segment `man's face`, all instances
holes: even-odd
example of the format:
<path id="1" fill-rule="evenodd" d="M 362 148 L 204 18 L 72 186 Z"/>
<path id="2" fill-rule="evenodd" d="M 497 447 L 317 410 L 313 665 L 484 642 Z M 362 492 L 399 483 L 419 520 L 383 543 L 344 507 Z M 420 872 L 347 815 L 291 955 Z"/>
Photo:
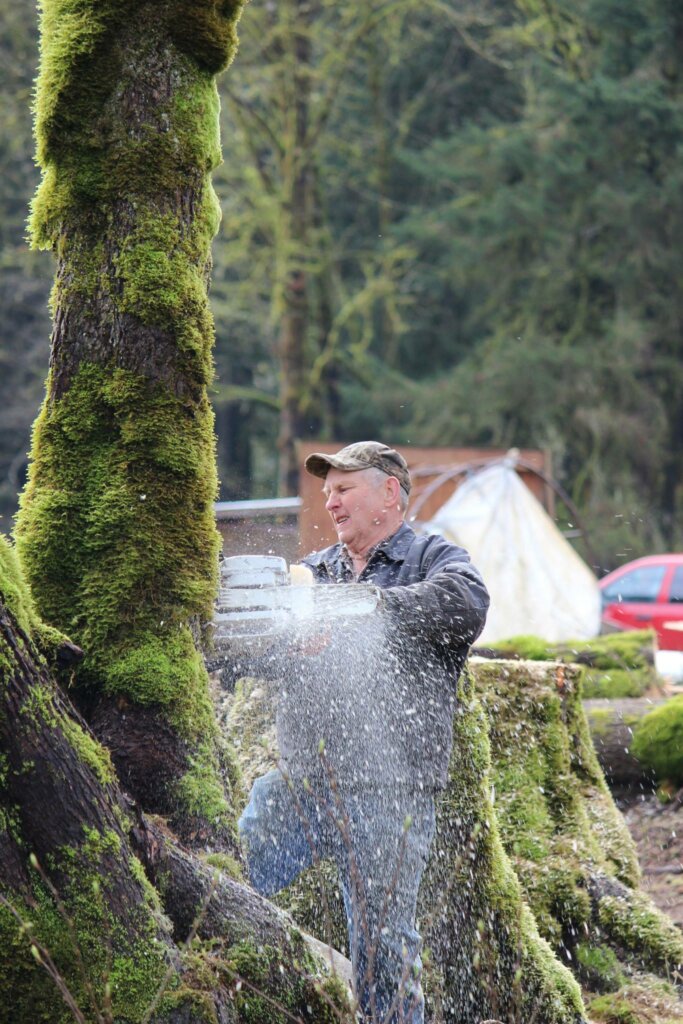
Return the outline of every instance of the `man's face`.
<path id="1" fill-rule="evenodd" d="M 363 470 L 348 472 L 330 468 L 326 476 L 323 490 L 327 499 L 326 508 L 333 521 L 338 539 L 352 550 L 357 551 L 362 550 L 365 546 L 376 542 L 375 538 L 382 534 L 387 517 L 387 502 L 386 487 L 378 482 L 374 473 Z"/>

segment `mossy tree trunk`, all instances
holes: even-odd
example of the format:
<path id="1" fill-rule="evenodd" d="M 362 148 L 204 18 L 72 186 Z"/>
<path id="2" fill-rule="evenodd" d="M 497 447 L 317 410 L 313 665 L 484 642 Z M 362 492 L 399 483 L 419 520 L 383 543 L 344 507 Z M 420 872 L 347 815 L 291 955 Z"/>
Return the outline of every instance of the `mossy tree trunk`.
<path id="1" fill-rule="evenodd" d="M 3 867 L 0 883 L 0 1021 L 4 1024 L 66 1024 L 70 1021 L 173 1024 L 270 1023 L 294 1019 L 319 1022 L 345 1021 L 342 987 L 326 977 L 314 955 L 286 917 L 244 885 L 179 847 L 169 831 L 149 822 L 120 790 L 110 758 L 53 680 L 50 662 L 74 658 L 74 647 L 36 619 L 28 593 L 21 584 L 9 547 L 0 535 L 0 855 Z M 193 932 L 207 944 L 200 948 L 183 945 Z"/>
<path id="2" fill-rule="evenodd" d="M 207 302 L 211 241 L 220 217 L 209 175 L 220 159 L 216 73 L 229 63 L 236 45 L 235 26 L 243 0 L 171 0 L 163 4 L 130 0 L 46 0 L 43 11 L 41 67 L 37 91 L 36 133 L 43 180 L 33 205 L 31 227 L 34 244 L 53 250 L 58 262 L 52 301 L 54 325 L 47 395 L 34 432 L 29 483 L 23 498 L 17 533 L 22 557 L 43 618 L 69 633 L 86 653 L 76 677 L 78 705 L 110 751 L 122 782 L 147 810 L 169 816 L 185 840 L 232 844 L 231 814 L 205 669 L 199 652 L 216 585 L 218 538 L 211 510 L 216 488 L 212 415 L 206 391 L 212 377 L 213 325 Z"/>
<path id="3" fill-rule="evenodd" d="M 90 1016 L 92 1000 L 105 1007 L 104 983 L 111 984 L 114 1013 L 120 1012 L 122 998 L 150 1002 L 171 960 L 173 945 L 152 889 L 129 848 L 125 834 L 126 810 L 116 787 L 110 758 L 72 713 L 52 681 L 43 656 L 0 599 L 0 655 L 2 671 L 0 714 L 0 749 L 2 753 L 2 780 L 0 786 L 0 846 L 3 868 L 0 914 L 2 956 L 0 966 L 2 1018 L 8 1022 L 10 1005 L 16 1021 L 28 1021 L 31 1007 L 36 1020 L 46 1020 L 49 1007 L 55 1022 L 71 1018 L 44 966 L 50 958 L 76 1004 Z M 11 908 L 34 928 L 24 935 Z M 50 887 L 57 891 L 70 923 L 61 914 Z M 75 955 L 72 934 L 78 943 L 82 972 Z M 130 1008 L 139 1017 L 140 1005 Z"/>

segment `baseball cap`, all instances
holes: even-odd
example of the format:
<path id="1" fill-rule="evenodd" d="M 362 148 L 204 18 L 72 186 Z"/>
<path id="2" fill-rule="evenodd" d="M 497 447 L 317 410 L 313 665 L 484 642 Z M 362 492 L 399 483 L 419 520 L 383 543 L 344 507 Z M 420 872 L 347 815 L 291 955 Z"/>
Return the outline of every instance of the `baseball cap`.
<path id="1" fill-rule="evenodd" d="M 343 471 L 353 471 L 376 468 L 390 476 L 395 476 L 406 493 L 410 493 L 411 481 L 408 465 L 400 453 L 386 445 L 375 441 L 362 441 L 348 445 L 335 454 L 312 453 L 305 460 L 305 469 L 313 475 L 324 479 L 331 467 Z"/>

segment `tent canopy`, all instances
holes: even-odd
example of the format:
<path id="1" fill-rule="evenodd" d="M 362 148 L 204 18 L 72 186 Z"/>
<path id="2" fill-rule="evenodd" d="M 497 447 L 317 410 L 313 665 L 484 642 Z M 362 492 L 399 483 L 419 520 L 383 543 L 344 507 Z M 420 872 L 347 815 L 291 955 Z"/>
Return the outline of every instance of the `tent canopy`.
<path id="1" fill-rule="evenodd" d="M 475 472 L 460 485 L 453 495 L 424 526 L 426 532 L 439 533 L 452 542 L 466 548 L 485 581 L 491 596 L 491 606 L 480 644 L 493 643 L 519 634 L 534 634 L 550 642 L 592 638 L 599 633 L 601 613 L 600 591 L 594 574 L 562 535 L 553 521 L 516 473 L 514 457 L 509 457 Z"/>

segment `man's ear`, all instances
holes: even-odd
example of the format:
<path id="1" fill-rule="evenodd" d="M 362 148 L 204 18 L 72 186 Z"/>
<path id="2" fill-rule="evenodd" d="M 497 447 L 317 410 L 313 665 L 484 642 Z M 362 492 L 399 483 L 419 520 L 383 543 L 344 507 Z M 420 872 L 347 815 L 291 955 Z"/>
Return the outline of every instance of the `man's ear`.
<path id="1" fill-rule="evenodd" d="M 388 476 L 385 482 L 385 487 L 386 507 L 394 507 L 400 504 L 400 484 L 397 478 Z"/>

